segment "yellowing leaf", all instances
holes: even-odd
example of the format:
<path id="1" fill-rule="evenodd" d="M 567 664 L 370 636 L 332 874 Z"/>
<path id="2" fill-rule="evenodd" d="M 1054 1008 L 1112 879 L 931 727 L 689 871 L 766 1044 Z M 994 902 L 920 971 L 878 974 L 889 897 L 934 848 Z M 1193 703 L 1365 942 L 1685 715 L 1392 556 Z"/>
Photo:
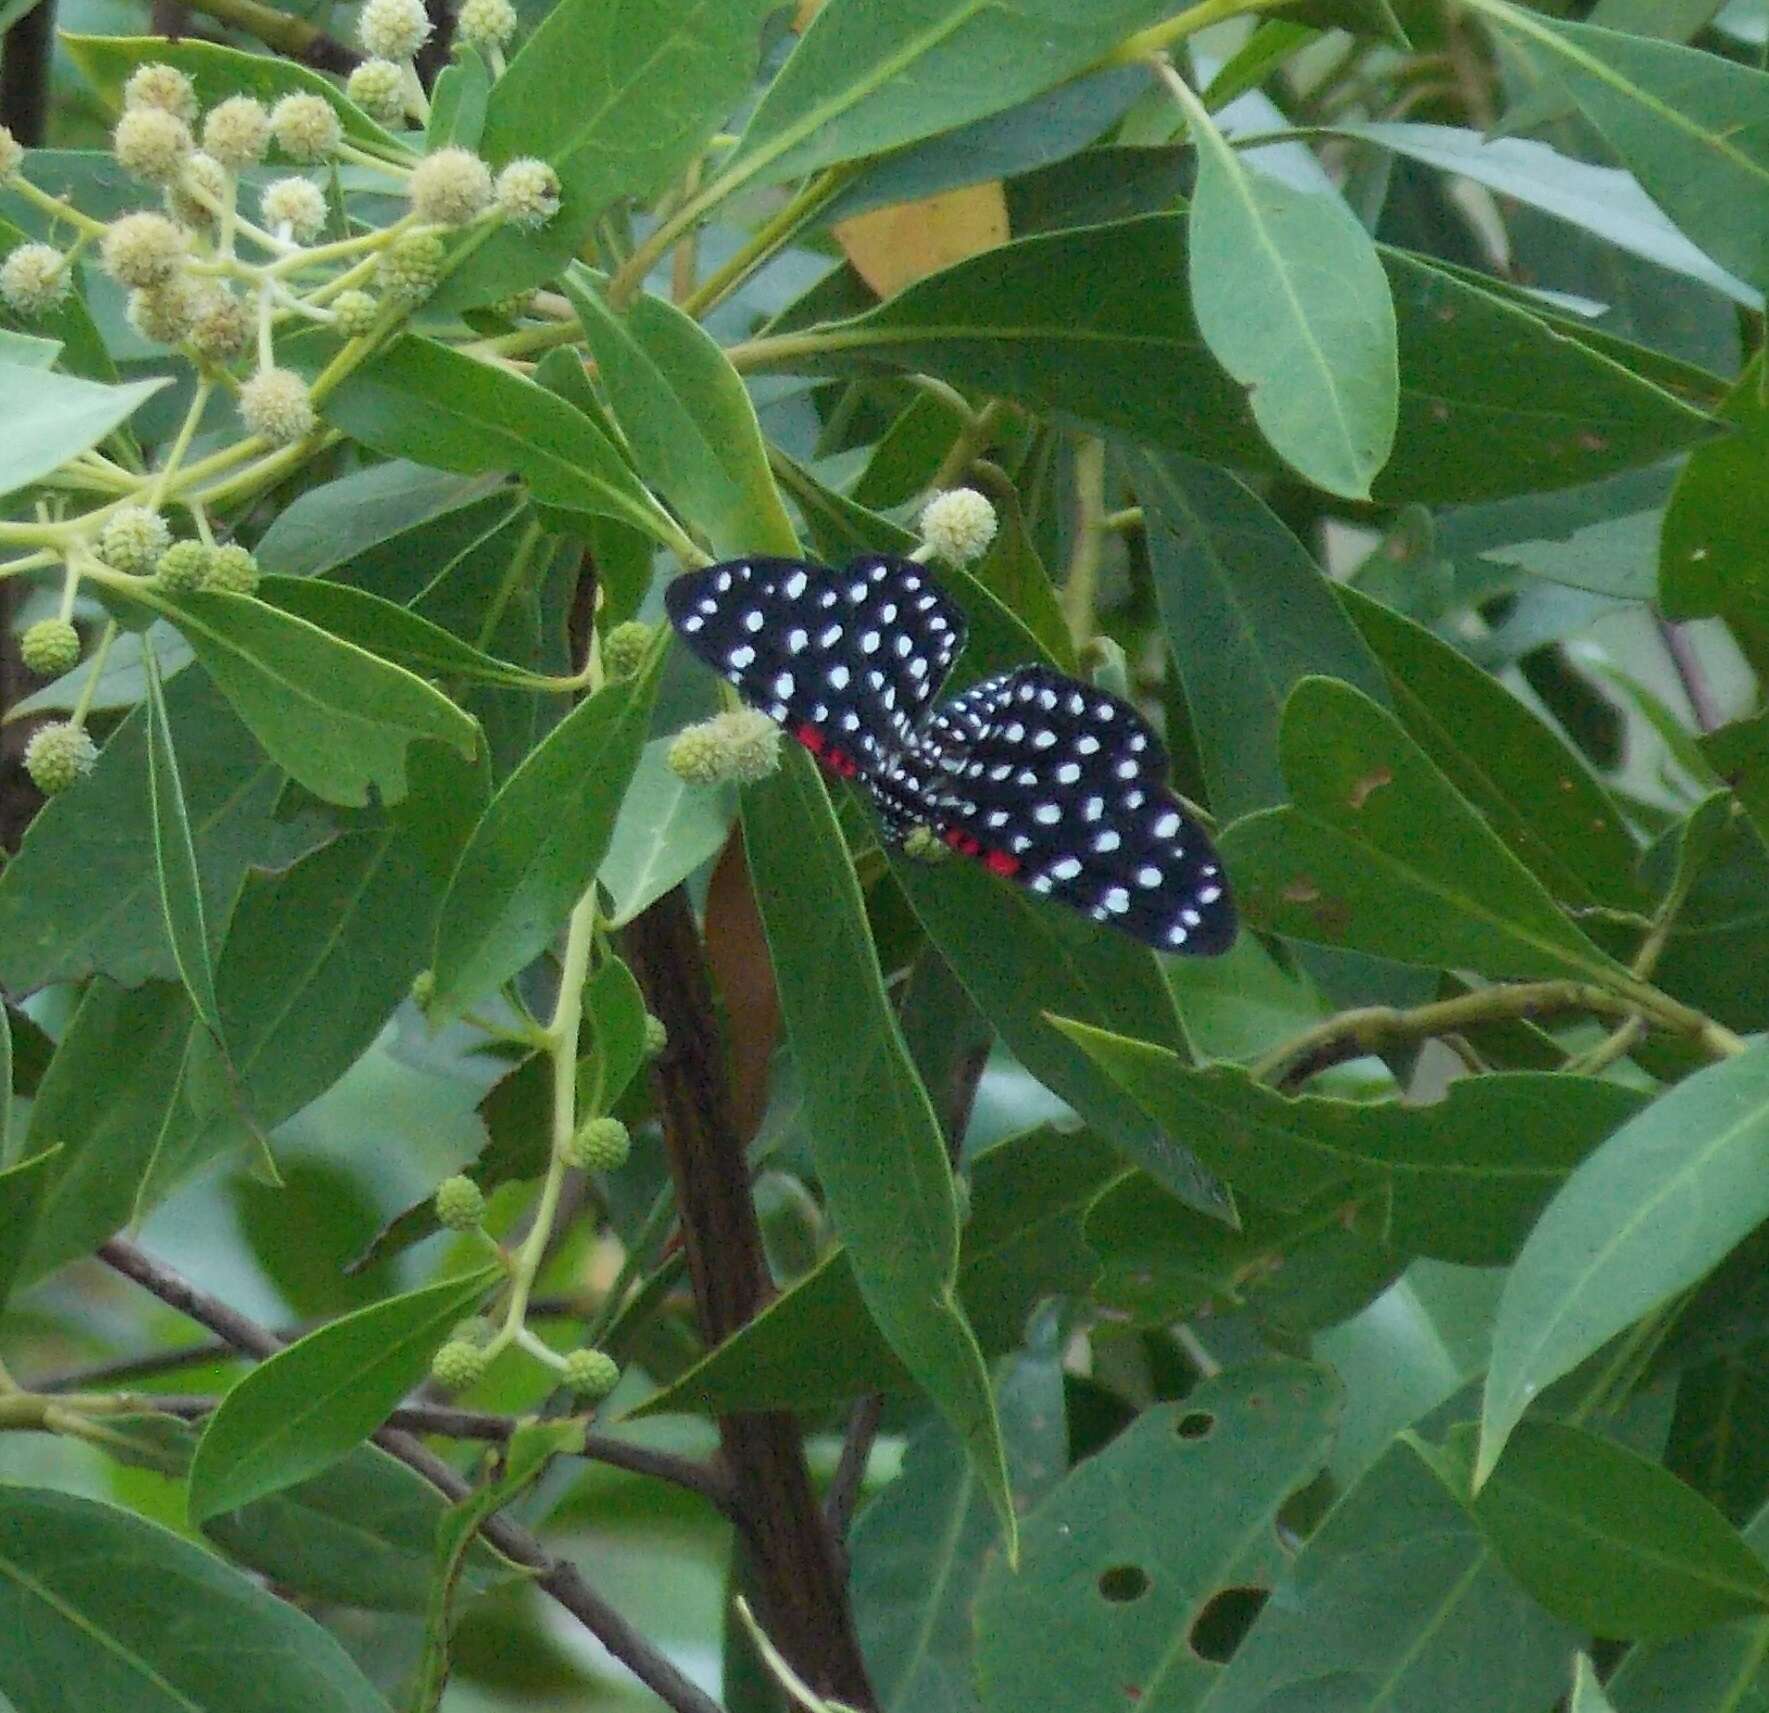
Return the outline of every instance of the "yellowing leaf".
<path id="1" fill-rule="evenodd" d="M 871 211 L 836 224 L 834 236 L 857 272 L 880 297 L 889 297 L 915 281 L 1006 242 L 1010 234 L 1005 196 L 1001 183 L 995 180 Z"/>

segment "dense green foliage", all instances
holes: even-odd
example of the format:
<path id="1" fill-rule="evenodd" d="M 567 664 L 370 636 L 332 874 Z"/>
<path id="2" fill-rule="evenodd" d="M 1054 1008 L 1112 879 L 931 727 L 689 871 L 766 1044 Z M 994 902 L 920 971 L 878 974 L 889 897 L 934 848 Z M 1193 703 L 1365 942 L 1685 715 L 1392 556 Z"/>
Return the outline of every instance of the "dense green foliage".
<path id="1" fill-rule="evenodd" d="M 3 826 L 27 825 L 0 876 L 0 1708 L 287 1709 L 874 1706 L 892 1713 L 1716 1713 L 1769 1703 L 1769 1045 L 1769 381 L 1769 7 L 1764 0 L 825 0 L 466 0 L 440 44 L 418 0 L 371 0 L 335 25 L 241 0 L 196 0 L 186 40 L 130 36 L 99 0 L 69 0 L 44 138 L 0 132 L 0 597 L 11 636 Z M 917 552 L 970 622 L 955 684 L 1039 659 L 1133 697 L 1164 730 L 1176 784 L 1211 817 L 1244 924 L 1226 956 L 1169 959 L 922 845 L 884 846 L 858 798 L 731 705 L 662 621 L 668 578 L 723 557 Z M 923 514 L 960 486 L 965 510 L 973 541 Z"/>

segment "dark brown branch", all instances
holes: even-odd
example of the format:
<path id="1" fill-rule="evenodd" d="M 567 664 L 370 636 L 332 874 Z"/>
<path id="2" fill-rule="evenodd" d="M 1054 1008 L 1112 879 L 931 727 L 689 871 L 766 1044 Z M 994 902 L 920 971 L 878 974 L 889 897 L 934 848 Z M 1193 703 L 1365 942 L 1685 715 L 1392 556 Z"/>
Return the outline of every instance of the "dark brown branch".
<path id="1" fill-rule="evenodd" d="M 871 1393 L 858 1399 L 851 1408 L 838 1464 L 825 1496 L 824 1511 L 827 1526 L 833 1539 L 838 1542 L 844 1541 L 855 1510 L 882 1416 L 883 1394 Z"/>
<path id="2" fill-rule="evenodd" d="M 686 894 L 679 886 L 642 915 L 627 932 L 626 949 L 651 1011 L 666 1025 L 669 1045 L 653 1066 L 657 1101 L 677 1195 L 681 1226 L 702 1336 L 715 1345 L 745 1325 L 766 1302 L 771 1290 L 750 1192 L 748 1164 L 735 1121 L 701 940 Z M 858 1706 L 874 1706 L 836 1554 L 814 1496 L 796 1422 L 788 1412 L 729 1415 L 719 1420 L 721 1443 L 753 1569 L 760 1618 L 776 1646 L 814 1690 Z"/>
<path id="3" fill-rule="evenodd" d="M 731 1510 L 731 1486 L 720 1467 L 607 1436 L 586 1433 L 582 1455 L 585 1459 L 674 1484 L 703 1497 L 728 1514 Z M 493 1443 L 505 1442 L 522 1423 L 518 1417 L 437 1405 L 420 1404 L 397 1407 L 388 1418 L 388 1426 L 405 1432 Z M 191 1420 L 211 1414 L 221 1401 L 217 1396 L 186 1394 L 140 1394 L 142 1409 Z"/>
<path id="4" fill-rule="evenodd" d="M 723 1713 L 718 1704 L 697 1687 L 618 1612 L 593 1591 L 572 1562 L 553 1558 L 530 1532 L 496 1514 L 480 1526 L 483 1537 L 512 1560 L 536 1571 L 539 1586 L 588 1628 L 608 1650 L 677 1713 Z M 98 1258 L 163 1301 L 222 1337 L 234 1348 L 264 1358 L 282 1347 L 275 1334 L 203 1291 L 123 1239 L 112 1238 L 98 1249 Z M 473 1492 L 471 1484 L 409 1433 L 387 1426 L 374 1436 L 376 1443 L 420 1474 L 454 1504 Z"/>

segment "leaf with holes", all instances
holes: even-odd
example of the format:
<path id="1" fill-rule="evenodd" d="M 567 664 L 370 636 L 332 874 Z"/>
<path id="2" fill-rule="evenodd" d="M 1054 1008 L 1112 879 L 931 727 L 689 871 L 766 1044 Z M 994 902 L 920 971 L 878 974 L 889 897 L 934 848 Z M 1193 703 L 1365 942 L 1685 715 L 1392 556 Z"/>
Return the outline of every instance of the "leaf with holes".
<path id="1" fill-rule="evenodd" d="M 1338 1414 L 1338 1387 L 1326 1370 L 1274 1358 L 1230 1370 L 1197 1386 L 1183 1402 L 1148 1409 L 1110 1444 L 1076 1468 L 1026 1520 L 1019 1572 L 999 1560 L 987 1571 L 977 1605 L 977 1670 L 985 1713 L 1073 1713 L 1080 1708 L 1188 1709 L 1213 1680 L 1225 1641 L 1271 1589 L 1284 1568 L 1276 1524 L 1279 1507 L 1317 1474 L 1330 1448 Z"/>

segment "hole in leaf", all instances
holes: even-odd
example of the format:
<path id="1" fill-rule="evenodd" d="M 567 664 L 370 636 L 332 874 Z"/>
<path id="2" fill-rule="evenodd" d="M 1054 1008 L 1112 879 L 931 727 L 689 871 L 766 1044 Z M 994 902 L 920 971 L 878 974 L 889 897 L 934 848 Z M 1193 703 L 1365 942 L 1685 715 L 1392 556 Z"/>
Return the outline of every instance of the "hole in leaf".
<path id="1" fill-rule="evenodd" d="M 1231 1659 L 1268 1598 L 1268 1590 L 1251 1587 L 1233 1587 L 1220 1591 L 1209 1600 L 1192 1626 L 1188 1642 L 1201 1659 L 1221 1664 Z"/>
<path id="2" fill-rule="evenodd" d="M 1180 1439 L 1197 1440 L 1205 1438 L 1213 1431 L 1215 1424 L 1215 1416 L 1208 1411 L 1191 1411 L 1182 1416 L 1177 1422 L 1175 1431 Z"/>
<path id="3" fill-rule="evenodd" d="M 1103 1598 L 1114 1604 L 1128 1604 L 1142 1597 L 1150 1586 L 1149 1576 L 1137 1566 L 1125 1564 L 1109 1568 L 1098 1578 L 1098 1588 Z"/>

